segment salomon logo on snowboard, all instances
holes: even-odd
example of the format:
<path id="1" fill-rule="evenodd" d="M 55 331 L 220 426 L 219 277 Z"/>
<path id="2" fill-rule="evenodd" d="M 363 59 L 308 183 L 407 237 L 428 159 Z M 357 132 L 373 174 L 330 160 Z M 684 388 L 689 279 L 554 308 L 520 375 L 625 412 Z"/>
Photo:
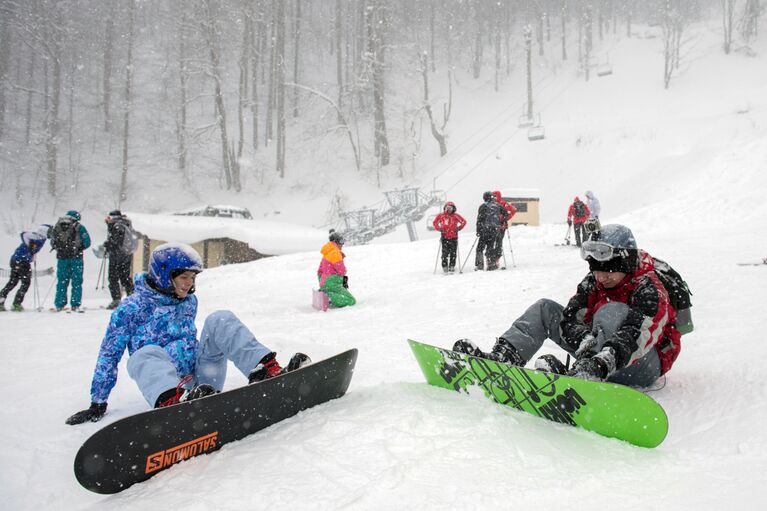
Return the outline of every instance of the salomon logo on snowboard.
<path id="1" fill-rule="evenodd" d="M 145 473 L 148 474 L 163 469 L 197 455 L 215 450 L 217 446 L 217 442 L 218 432 L 214 432 L 191 441 L 163 451 L 158 452 L 147 457 L 147 460 Z"/>

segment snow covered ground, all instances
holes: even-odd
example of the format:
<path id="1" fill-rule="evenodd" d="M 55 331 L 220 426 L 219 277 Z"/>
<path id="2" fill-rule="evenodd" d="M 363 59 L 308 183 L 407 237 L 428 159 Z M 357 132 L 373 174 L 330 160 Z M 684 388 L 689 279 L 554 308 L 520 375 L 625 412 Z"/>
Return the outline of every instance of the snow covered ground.
<path id="1" fill-rule="evenodd" d="M 98 496 L 79 487 L 71 469 L 76 450 L 89 435 L 110 422 L 145 409 L 146 405 L 123 367 L 103 422 L 75 427 L 64 426 L 65 417 L 87 405 L 91 373 L 109 312 L 97 308 L 108 301 L 107 293 L 93 290 L 97 268 L 90 259 L 85 289 L 86 314 L 3 313 L 0 348 L 2 401 L 0 419 L 6 447 L 0 452 L 0 491 L 4 509 L 131 509 L 156 507 L 182 509 L 526 509 L 545 506 L 572 509 L 761 509 L 767 481 L 767 403 L 764 379 L 767 350 L 764 331 L 767 266 L 737 266 L 767 256 L 764 224 L 767 217 L 767 71 L 764 57 L 722 56 L 712 47 L 663 93 L 657 60 L 648 70 L 639 65 L 651 58 L 635 39 L 620 43 L 614 51 L 640 55 L 638 69 L 626 67 L 588 89 L 583 83 L 551 93 L 546 140 L 532 145 L 525 140 L 477 149 L 442 177 L 472 225 L 481 190 L 499 183 L 503 164 L 519 169 L 540 168 L 540 174 L 515 170 L 510 180 L 496 187 L 527 186 L 541 188 L 543 200 L 564 213 L 570 197 L 592 187 L 602 199 L 604 221 L 630 225 L 641 247 L 671 263 L 692 285 L 695 332 L 683 338 L 683 350 L 665 385 L 651 394 L 667 411 L 671 427 L 666 442 L 651 451 L 543 420 L 487 402 L 426 386 L 406 343 L 408 337 L 444 347 L 465 336 L 487 348 L 529 304 L 542 296 L 567 301 L 587 269 L 575 249 L 557 246 L 567 230 L 562 222 L 512 229 L 515 266 L 503 271 L 454 275 L 433 275 L 437 246 L 434 237 L 413 243 L 393 242 L 346 248 L 351 288 L 358 300 L 356 307 L 323 313 L 310 309 L 310 294 L 319 253 L 300 253 L 205 271 L 198 280 L 199 322 L 216 309 L 231 308 L 283 360 L 301 350 L 318 360 L 354 346 L 361 352 L 347 396 L 303 413 L 210 455 L 193 458 L 115 496 Z M 632 101 L 610 104 L 607 88 L 620 89 Z M 461 260 L 467 257 L 474 233 L 461 234 Z M 227 386 L 240 386 L 246 380 L 232 368 Z M 464 174 L 489 154 L 482 172 Z M 638 81 L 642 73 L 657 73 L 649 84 Z M 39 280 L 43 295 L 51 280 Z"/>

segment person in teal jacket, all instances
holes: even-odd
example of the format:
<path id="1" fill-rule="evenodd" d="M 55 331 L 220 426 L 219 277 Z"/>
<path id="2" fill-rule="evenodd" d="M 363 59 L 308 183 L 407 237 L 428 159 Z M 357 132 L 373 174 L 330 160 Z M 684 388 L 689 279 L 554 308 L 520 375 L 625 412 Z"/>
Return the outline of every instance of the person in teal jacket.
<path id="1" fill-rule="evenodd" d="M 80 223 L 81 215 L 76 210 L 69 210 L 66 215 L 60 218 L 49 233 L 52 248 L 57 254 L 57 279 L 56 294 L 54 303 L 55 311 L 62 311 L 68 302 L 67 295 L 70 282 L 72 286 L 71 296 L 69 302 L 73 311 L 77 310 L 81 307 L 84 264 L 83 263 L 83 251 L 89 248 L 91 244 L 90 237 L 85 227 Z"/>

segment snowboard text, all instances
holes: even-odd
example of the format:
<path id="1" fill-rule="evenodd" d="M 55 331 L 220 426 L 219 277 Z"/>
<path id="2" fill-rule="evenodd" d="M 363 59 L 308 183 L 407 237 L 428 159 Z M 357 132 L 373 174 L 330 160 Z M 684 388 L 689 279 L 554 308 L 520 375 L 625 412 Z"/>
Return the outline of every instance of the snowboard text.
<path id="1" fill-rule="evenodd" d="M 180 445 L 152 454 L 147 457 L 145 474 L 151 473 L 168 467 L 179 462 L 189 458 L 215 449 L 217 440 L 218 432 L 214 432 L 206 435 Z"/>

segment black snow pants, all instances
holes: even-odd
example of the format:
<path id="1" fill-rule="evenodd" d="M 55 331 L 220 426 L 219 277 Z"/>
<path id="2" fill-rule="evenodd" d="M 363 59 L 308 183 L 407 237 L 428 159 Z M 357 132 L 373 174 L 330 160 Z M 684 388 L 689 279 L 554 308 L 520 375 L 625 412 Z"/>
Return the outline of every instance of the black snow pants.
<path id="1" fill-rule="evenodd" d="M 117 301 L 121 300 L 121 283 L 127 295 L 133 294 L 134 286 L 132 276 L 132 254 L 128 255 L 121 255 L 109 254 L 108 278 L 110 294 L 113 300 Z"/>
<path id="2" fill-rule="evenodd" d="M 21 305 L 27 292 L 31 282 L 31 266 L 29 262 L 21 261 L 11 261 L 11 273 L 9 281 L 6 285 L 0 292 L 0 299 L 4 302 L 6 297 L 20 281 L 21 285 L 16 294 L 13 303 L 15 305 Z"/>

